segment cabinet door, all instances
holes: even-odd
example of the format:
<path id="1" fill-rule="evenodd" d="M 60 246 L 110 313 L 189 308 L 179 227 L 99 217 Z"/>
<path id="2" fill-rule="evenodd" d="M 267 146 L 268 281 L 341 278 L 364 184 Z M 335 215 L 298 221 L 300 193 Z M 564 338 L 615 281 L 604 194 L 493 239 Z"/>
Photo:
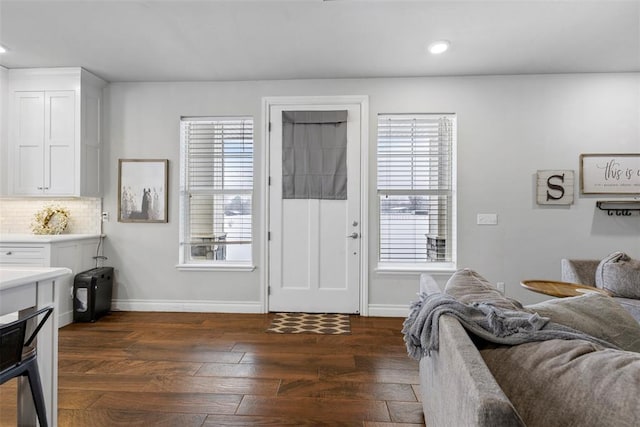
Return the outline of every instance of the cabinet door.
<path id="1" fill-rule="evenodd" d="M 15 113 L 14 132 L 14 160 L 13 164 L 14 172 L 14 193 L 27 195 L 36 194 L 42 194 L 44 185 L 44 145 L 45 123 L 44 92 L 16 92 L 14 96 L 14 109 Z"/>
<path id="2" fill-rule="evenodd" d="M 75 91 L 52 91 L 45 93 L 45 108 L 44 169 L 44 193 L 54 195 L 71 195 L 75 194 L 76 172 L 75 145 L 76 131 Z"/>

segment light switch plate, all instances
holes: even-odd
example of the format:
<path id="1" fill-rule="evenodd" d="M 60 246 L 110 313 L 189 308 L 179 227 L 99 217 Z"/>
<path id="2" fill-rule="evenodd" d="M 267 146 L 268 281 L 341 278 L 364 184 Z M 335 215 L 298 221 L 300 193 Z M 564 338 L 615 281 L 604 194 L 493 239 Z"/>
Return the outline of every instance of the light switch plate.
<path id="1" fill-rule="evenodd" d="M 481 213 L 477 214 L 477 224 L 480 225 L 497 225 L 498 221 L 497 216 L 497 214 L 493 213 L 484 213 L 480 214 Z"/>

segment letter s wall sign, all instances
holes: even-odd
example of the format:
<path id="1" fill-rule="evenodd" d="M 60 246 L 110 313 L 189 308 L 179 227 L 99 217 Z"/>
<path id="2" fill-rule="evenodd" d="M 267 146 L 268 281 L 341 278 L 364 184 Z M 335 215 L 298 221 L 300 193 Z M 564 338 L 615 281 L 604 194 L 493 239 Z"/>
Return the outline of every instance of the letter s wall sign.
<path id="1" fill-rule="evenodd" d="M 539 170 L 537 173 L 537 203 L 541 205 L 571 205 L 574 201 L 574 170 Z"/>

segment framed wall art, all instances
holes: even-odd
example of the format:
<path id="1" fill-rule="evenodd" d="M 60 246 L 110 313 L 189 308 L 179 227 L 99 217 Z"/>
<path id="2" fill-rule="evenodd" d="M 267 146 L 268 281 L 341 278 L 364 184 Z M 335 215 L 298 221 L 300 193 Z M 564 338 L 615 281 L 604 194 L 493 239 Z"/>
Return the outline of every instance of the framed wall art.
<path id="1" fill-rule="evenodd" d="M 118 222 L 168 223 L 168 159 L 119 159 L 118 184 Z"/>
<path id="2" fill-rule="evenodd" d="M 640 153 L 632 154 L 580 154 L 580 190 L 582 194 L 640 194 Z"/>
<path id="3" fill-rule="evenodd" d="M 574 201 L 574 170 L 538 170 L 536 184 L 537 196 L 536 200 L 538 205 L 571 205 Z"/>

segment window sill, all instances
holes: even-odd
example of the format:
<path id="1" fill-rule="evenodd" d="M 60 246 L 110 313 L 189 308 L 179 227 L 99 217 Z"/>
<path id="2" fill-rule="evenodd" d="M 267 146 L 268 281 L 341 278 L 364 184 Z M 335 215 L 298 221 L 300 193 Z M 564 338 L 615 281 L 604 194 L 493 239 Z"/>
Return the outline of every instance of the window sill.
<path id="1" fill-rule="evenodd" d="M 453 263 L 442 264 L 437 264 L 439 265 L 427 264 L 380 264 L 376 267 L 375 272 L 381 274 L 389 274 L 393 275 L 398 274 L 411 274 L 413 275 L 421 273 L 439 274 L 448 275 L 453 273 L 458 269 Z"/>
<path id="2" fill-rule="evenodd" d="M 180 264 L 176 265 L 176 270 L 189 271 L 245 271 L 250 272 L 255 270 L 257 268 L 253 265 L 247 264 L 228 264 Z"/>

